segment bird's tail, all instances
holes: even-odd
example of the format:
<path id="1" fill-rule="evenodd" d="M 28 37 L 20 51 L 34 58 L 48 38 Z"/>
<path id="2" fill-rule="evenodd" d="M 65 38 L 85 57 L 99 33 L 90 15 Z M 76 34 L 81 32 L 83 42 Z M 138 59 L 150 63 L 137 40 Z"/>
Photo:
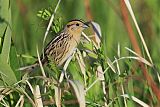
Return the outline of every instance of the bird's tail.
<path id="1" fill-rule="evenodd" d="M 39 63 L 35 63 L 35 64 L 23 67 L 22 67 L 17 70 L 24 71 L 32 71 L 39 66 Z"/>

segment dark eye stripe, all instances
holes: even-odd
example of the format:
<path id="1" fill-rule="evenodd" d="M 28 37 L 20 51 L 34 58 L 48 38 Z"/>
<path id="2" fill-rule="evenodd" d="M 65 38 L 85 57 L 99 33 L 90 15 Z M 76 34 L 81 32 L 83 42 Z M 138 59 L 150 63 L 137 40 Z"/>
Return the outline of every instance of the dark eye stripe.
<path id="1" fill-rule="evenodd" d="M 68 28 L 73 25 L 75 24 L 71 24 L 66 26 L 68 27 Z"/>

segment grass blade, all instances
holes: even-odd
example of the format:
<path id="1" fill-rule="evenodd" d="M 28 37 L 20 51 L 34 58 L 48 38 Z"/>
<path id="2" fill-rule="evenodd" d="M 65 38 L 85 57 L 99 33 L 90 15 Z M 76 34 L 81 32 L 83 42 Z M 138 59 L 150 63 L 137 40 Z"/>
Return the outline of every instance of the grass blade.
<path id="1" fill-rule="evenodd" d="M 83 85 L 81 84 L 77 81 L 75 81 L 69 80 L 70 85 L 72 86 L 77 98 L 78 102 L 79 102 L 79 106 L 81 107 L 85 107 L 85 93 Z"/>
<path id="2" fill-rule="evenodd" d="M 8 63 L 3 59 L 1 55 L 0 56 L 0 72 L 4 74 L 5 75 L 1 75 L 3 81 L 1 81 L 0 82 L 0 86 L 3 86 L 4 85 L 3 80 L 7 85 L 12 85 L 17 82 L 17 79 L 13 71 Z"/>
<path id="3" fill-rule="evenodd" d="M 149 52 L 146 44 L 140 29 L 137 22 L 134 14 L 131 6 L 129 0 L 124 0 L 127 7 L 130 13 L 132 18 L 137 30 L 139 35 L 144 47 L 148 57 L 151 63 L 153 64 L 153 62 Z"/>
<path id="4" fill-rule="evenodd" d="M 144 107 L 150 107 L 150 106 L 137 98 L 133 96 L 131 96 L 132 100 Z M 122 95 L 120 95 L 126 98 L 131 98 L 126 94 Z"/>
<path id="5" fill-rule="evenodd" d="M 36 85 L 35 89 L 34 90 L 34 94 L 35 96 L 34 97 L 37 107 L 43 107 L 43 105 L 40 91 L 39 85 Z"/>

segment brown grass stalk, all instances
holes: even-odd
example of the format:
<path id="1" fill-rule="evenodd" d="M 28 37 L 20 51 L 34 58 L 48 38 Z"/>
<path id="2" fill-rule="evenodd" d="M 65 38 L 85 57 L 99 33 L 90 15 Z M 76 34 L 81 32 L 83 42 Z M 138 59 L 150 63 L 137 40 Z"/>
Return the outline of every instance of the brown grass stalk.
<path id="1" fill-rule="evenodd" d="M 74 100 L 63 101 L 62 103 L 66 105 L 69 105 L 78 104 L 78 101 L 75 99 L 76 100 L 72 99 Z M 52 98 L 51 100 L 47 100 L 43 101 L 43 103 L 45 106 L 50 105 L 55 105 L 55 102 Z"/>
<path id="2" fill-rule="evenodd" d="M 120 0 L 121 9 L 122 19 L 123 17 L 123 22 L 127 31 L 129 38 L 134 49 L 136 53 L 139 53 L 137 54 L 142 55 L 141 52 L 140 48 L 136 39 L 136 37 L 134 33 L 133 29 L 131 25 L 131 21 L 130 23 L 128 13 L 124 0 Z M 160 90 L 157 86 L 153 79 L 148 73 L 148 71 L 145 66 L 142 62 L 138 62 L 138 64 L 139 64 L 142 71 L 146 80 L 147 80 L 148 84 L 151 88 L 154 94 L 158 99 L 160 102 Z"/>
<path id="3" fill-rule="evenodd" d="M 84 0 L 85 10 L 87 19 L 90 21 L 90 20 L 94 20 L 93 19 L 91 12 L 90 5 L 90 0 Z"/>

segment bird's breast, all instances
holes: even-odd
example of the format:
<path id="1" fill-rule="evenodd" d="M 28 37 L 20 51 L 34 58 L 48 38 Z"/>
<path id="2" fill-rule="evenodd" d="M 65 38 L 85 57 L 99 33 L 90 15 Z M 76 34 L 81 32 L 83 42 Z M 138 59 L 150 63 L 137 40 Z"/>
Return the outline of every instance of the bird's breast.
<path id="1" fill-rule="evenodd" d="M 59 66 L 63 64 L 68 58 L 69 57 L 70 57 L 77 46 L 79 44 L 80 40 L 80 36 L 75 36 L 77 37 L 74 36 L 72 36 L 68 39 L 70 40 L 66 40 L 68 41 L 65 47 L 66 47 L 64 51 L 65 55 L 64 54 L 63 59 L 62 57 L 58 64 Z"/>

